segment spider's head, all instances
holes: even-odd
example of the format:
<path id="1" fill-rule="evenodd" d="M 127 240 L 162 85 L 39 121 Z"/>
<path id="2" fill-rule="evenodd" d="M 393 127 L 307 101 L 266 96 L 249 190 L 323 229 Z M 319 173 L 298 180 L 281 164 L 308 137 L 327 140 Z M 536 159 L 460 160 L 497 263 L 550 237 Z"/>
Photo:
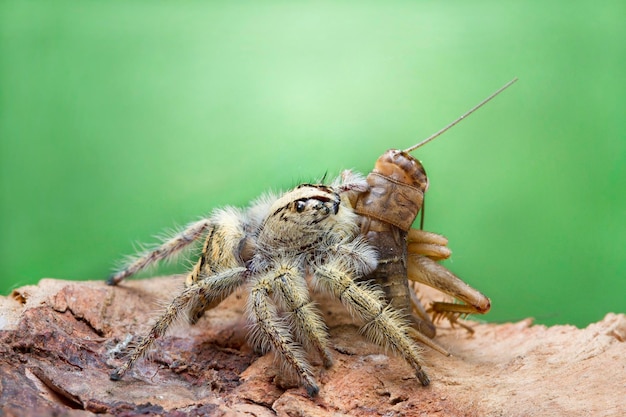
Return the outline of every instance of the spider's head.
<path id="1" fill-rule="evenodd" d="M 324 243 L 334 243 L 354 237 L 358 231 L 356 224 L 356 216 L 350 208 L 342 204 L 340 194 L 333 188 L 325 185 L 313 184 L 303 184 L 282 195 L 271 207 L 259 234 L 259 243 L 273 250 L 295 250 L 304 251 L 315 248 Z"/>

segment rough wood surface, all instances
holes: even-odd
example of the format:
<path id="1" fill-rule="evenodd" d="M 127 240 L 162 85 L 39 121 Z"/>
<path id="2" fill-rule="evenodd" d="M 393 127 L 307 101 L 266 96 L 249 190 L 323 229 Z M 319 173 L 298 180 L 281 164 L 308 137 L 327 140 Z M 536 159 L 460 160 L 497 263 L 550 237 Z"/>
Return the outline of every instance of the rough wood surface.
<path id="1" fill-rule="evenodd" d="M 335 365 L 328 371 L 317 370 L 321 388 L 320 395 L 311 401 L 303 390 L 280 380 L 271 354 L 259 358 L 245 342 L 246 328 L 242 315 L 243 297 L 236 293 L 193 326 L 181 325 L 157 342 L 155 350 L 119 383 L 108 380 L 111 369 L 121 363 L 120 342 L 131 340 L 129 334 L 144 334 L 158 310 L 182 286 L 180 276 L 129 281 L 118 287 L 109 287 L 100 282 L 75 282 L 45 279 L 36 286 L 25 286 L 0 299 L 0 416 L 88 416 L 98 413 L 127 416 L 142 415 L 184 416 L 188 415 L 249 416 L 403 415 L 454 416 L 626 416 L 626 315 L 609 313 L 603 320 L 580 330 L 572 326 L 533 326 L 531 320 L 498 325 L 471 323 L 476 333 L 471 336 L 463 329 L 440 328 L 437 341 L 453 353 L 451 358 L 425 349 L 424 362 L 433 384 L 423 389 L 403 360 L 388 355 L 364 340 L 340 304 L 322 297 L 317 298 L 330 328 Z"/>

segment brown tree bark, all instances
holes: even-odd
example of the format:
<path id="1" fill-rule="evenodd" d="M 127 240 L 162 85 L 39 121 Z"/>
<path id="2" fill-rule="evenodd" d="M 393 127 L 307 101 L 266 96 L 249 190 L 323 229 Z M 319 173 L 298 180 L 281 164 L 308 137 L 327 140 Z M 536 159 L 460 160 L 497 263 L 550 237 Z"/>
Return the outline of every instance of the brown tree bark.
<path id="1" fill-rule="evenodd" d="M 308 398 L 304 390 L 281 380 L 271 354 L 260 357 L 246 344 L 246 325 L 243 316 L 244 295 L 235 293 L 193 326 L 182 324 L 156 343 L 156 349 L 119 382 L 109 380 L 110 371 L 121 363 L 122 348 L 132 335 L 144 335 L 162 304 L 167 302 L 182 285 L 180 276 L 123 282 L 120 287 L 110 287 L 101 282 L 75 282 L 45 279 L 37 285 L 23 287 L 0 299 L 0 414 L 8 416 L 89 416 L 94 414 L 183 416 L 188 415 L 323 416 L 332 415 L 527 416 L 550 415 L 585 416 L 626 416 L 626 315 L 609 313 L 603 320 L 580 330 L 572 326 L 533 326 L 530 319 L 508 324 L 481 324 L 469 322 L 476 332 L 472 336 L 463 329 L 441 326 L 436 340 L 454 354 L 450 358 L 426 349 L 422 359 L 433 383 L 424 389 L 401 358 L 386 354 L 360 336 L 357 328 L 340 304 L 320 296 L 317 300 L 329 326 L 335 365 L 328 371 L 315 367 L 322 391 L 315 399 Z"/>

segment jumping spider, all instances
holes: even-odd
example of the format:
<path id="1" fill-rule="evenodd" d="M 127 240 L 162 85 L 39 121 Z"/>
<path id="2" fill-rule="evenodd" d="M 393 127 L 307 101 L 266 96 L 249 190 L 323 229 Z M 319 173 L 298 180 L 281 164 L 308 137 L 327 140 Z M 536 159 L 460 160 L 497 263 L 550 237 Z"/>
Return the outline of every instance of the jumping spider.
<path id="1" fill-rule="evenodd" d="M 370 340 L 399 354 L 414 368 L 418 379 L 424 387 L 430 382 L 420 365 L 420 348 L 409 336 L 409 325 L 398 311 L 389 306 L 380 287 L 376 284 L 355 281 L 377 268 L 377 252 L 360 232 L 357 215 L 353 212 L 349 200 L 354 194 L 365 191 L 369 187 L 362 177 L 354 174 L 329 186 L 318 184 L 303 184 L 278 197 L 268 196 L 259 199 L 245 211 L 232 208 L 218 210 L 211 216 L 194 223 L 159 247 L 143 254 L 109 279 L 108 283 L 112 285 L 155 262 L 171 256 L 206 234 L 202 255 L 186 280 L 186 288 L 173 299 L 148 333 L 132 351 L 127 361 L 110 375 L 112 379 L 119 380 L 146 351 L 155 340 L 162 336 L 181 312 L 194 322 L 208 309 L 216 305 L 240 286 L 246 285 L 248 294 L 246 313 L 251 326 L 249 342 L 261 352 L 274 351 L 286 371 L 295 375 L 311 397 L 317 395 L 319 388 L 306 355 L 316 350 L 326 368 L 332 365 L 327 328 L 309 295 L 307 277 L 311 278 L 314 288 L 327 292 L 341 301 L 354 318 L 364 323 L 362 331 Z"/>

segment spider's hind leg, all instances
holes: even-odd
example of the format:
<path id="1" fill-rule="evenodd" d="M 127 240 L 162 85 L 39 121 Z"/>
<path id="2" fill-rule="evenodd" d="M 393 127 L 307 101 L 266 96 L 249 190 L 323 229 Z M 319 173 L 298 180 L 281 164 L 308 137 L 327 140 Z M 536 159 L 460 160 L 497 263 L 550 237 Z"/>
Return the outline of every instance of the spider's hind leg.
<path id="1" fill-rule="evenodd" d="M 166 240 L 154 249 L 143 252 L 129 262 L 120 270 L 111 275 L 106 281 L 108 285 L 116 285 L 124 279 L 164 259 L 170 258 L 174 256 L 198 239 L 211 224 L 210 219 L 203 219 L 188 225 L 181 231 L 171 238 Z"/>
<path id="2" fill-rule="evenodd" d="M 202 277 L 221 273 L 226 270 L 243 266 L 252 256 L 254 249 L 253 241 L 246 233 L 246 224 L 243 213 L 233 208 L 227 208 L 215 212 L 211 219 L 211 225 L 208 229 L 200 257 L 192 270 L 186 278 L 185 286 L 189 287 L 200 281 Z M 198 298 L 193 306 L 188 312 L 190 322 L 194 324 L 203 316 L 204 312 L 217 306 L 223 299 L 214 297 L 206 298 L 199 293 Z"/>

